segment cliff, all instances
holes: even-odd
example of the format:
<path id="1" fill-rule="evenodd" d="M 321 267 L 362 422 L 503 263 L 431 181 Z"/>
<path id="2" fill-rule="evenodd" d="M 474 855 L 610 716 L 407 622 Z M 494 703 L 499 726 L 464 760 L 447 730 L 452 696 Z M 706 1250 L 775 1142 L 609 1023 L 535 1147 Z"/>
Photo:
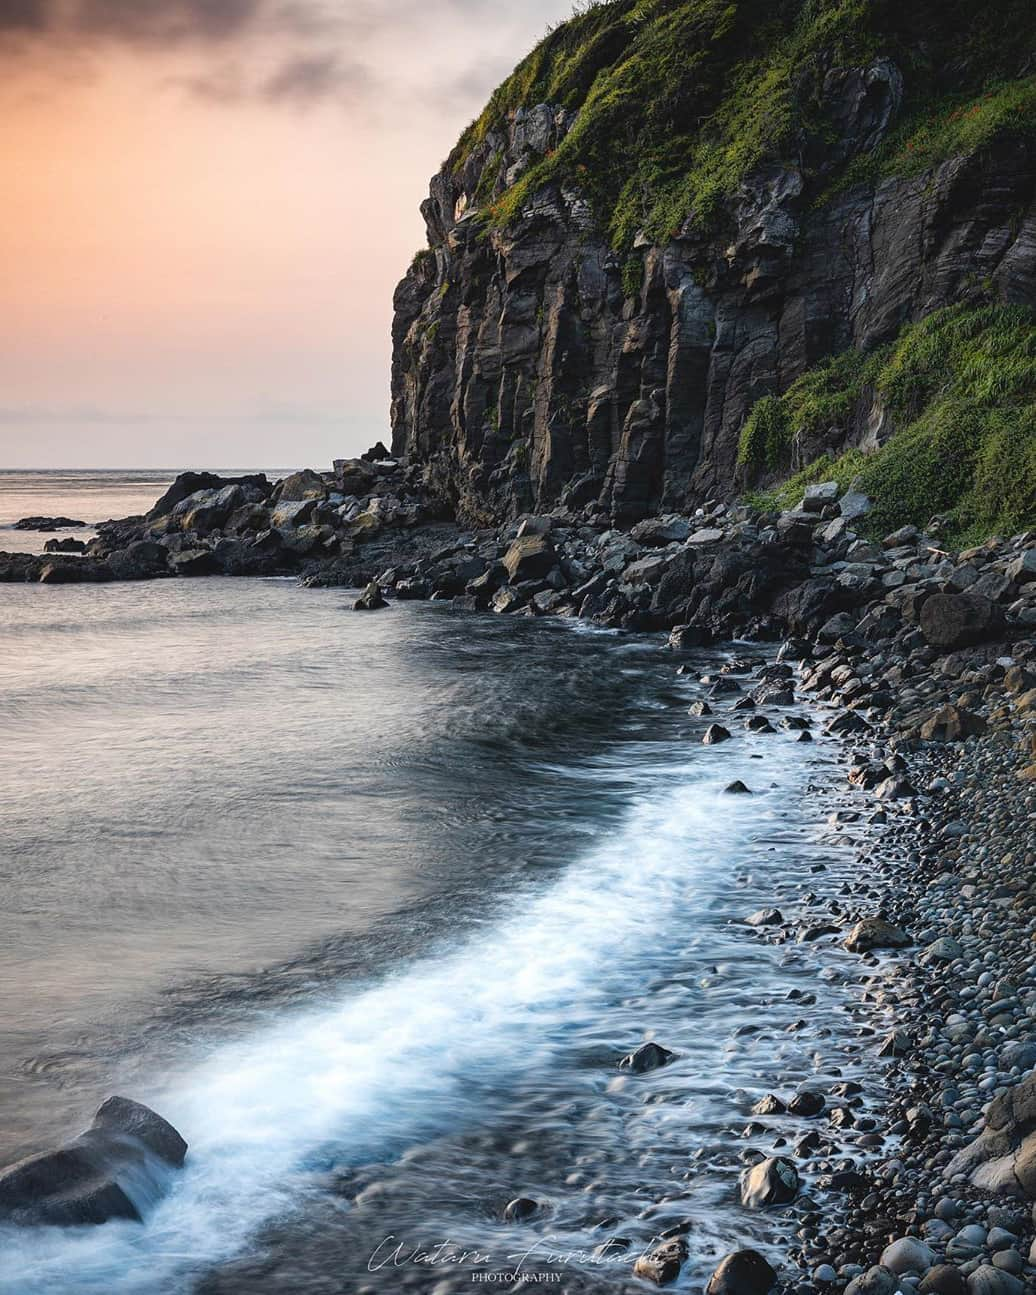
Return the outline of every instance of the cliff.
<path id="1" fill-rule="evenodd" d="M 731 3 L 615 0 L 591 7 L 550 33 L 499 90 L 432 181 L 423 210 L 429 239 L 396 291 L 392 388 L 393 452 L 422 467 L 428 484 L 466 520 L 484 522 L 562 505 L 600 509 L 619 522 L 767 488 L 802 470 L 806 480 L 871 472 L 870 492 L 894 491 L 920 455 L 932 485 L 891 501 L 882 523 L 925 522 L 933 511 L 957 509 L 960 532 L 1034 520 L 1036 347 L 1036 16 L 1027 2 L 995 0 L 983 7 L 924 0 L 909 6 L 859 0 Z M 983 356 L 1010 376 L 1003 390 L 982 389 Z"/>

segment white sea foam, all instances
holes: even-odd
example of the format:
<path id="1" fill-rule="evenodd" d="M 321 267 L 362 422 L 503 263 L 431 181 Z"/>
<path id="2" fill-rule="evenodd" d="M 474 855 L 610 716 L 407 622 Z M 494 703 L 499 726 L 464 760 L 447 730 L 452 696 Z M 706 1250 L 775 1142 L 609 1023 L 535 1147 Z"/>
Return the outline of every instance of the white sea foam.
<path id="1" fill-rule="evenodd" d="M 191 1142 L 188 1164 L 173 1191 L 143 1225 L 111 1224 L 91 1230 L 0 1233 L 0 1291 L 5 1295 L 182 1291 L 186 1269 L 227 1258 L 241 1251 L 258 1229 L 297 1202 L 309 1160 L 332 1146 L 341 1160 L 360 1162 L 406 1139 L 465 1122 L 480 1080 L 501 1085 L 547 1063 L 562 1044 L 564 1026 L 591 1018 L 636 982 L 636 967 L 658 941 L 660 927 L 694 910 L 695 881 L 711 869 L 726 872 L 776 808 L 771 794 L 726 799 L 719 792 L 729 778 L 774 771 L 734 754 L 724 757 L 720 776 L 705 777 L 699 750 L 692 764 L 637 772 L 645 791 L 613 836 L 574 864 L 543 892 L 529 897 L 449 954 L 413 965 L 384 981 L 295 1016 L 290 1014 L 244 1041 L 226 1045 L 162 1101 L 161 1110 Z M 784 771 L 794 781 L 794 758 Z"/>

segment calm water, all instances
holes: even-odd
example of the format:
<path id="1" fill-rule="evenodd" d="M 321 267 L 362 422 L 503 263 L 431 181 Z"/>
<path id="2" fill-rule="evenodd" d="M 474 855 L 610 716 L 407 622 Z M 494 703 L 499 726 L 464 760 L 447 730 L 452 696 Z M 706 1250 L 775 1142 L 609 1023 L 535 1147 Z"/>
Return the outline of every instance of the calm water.
<path id="1" fill-rule="evenodd" d="M 70 536 L 87 540 L 95 534 L 94 527 L 98 522 L 142 514 L 150 509 L 180 470 L 0 470 L 0 551 L 39 553 L 48 539 Z M 61 516 L 87 523 L 87 527 L 44 533 L 13 530 L 14 523 L 29 516 Z M 240 475 L 253 469 L 215 469 L 223 475 Z M 267 471 L 272 480 L 287 475 L 291 469 Z"/>
<path id="2" fill-rule="evenodd" d="M 345 591 L 303 590 L 290 581 L 203 580 L 120 586 L 0 586 L 0 1162 L 77 1131 L 112 1091 L 153 1103 L 192 1144 L 187 1168 L 145 1224 L 76 1231 L 0 1231 L 0 1293 L 446 1292 L 479 1289 L 471 1275 L 509 1270 L 528 1246 L 586 1253 L 614 1231 L 641 1247 L 659 1230 L 693 1218 L 692 1259 L 678 1289 L 694 1289 L 715 1258 L 740 1241 L 767 1246 L 777 1225 L 736 1207 L 737 1131 L 751 1102 L 777 1084 L 851 1073 L 857 1056 L 846 1023 L 839 954 L 764 944 L 736 921 L 763 904 L 801 902 L 822 862 L 835 879 L 853 867 L 849 846 L 825 835 L 826 803 L 805 788 L 827 779 L 834 752 L 781 733 L 704 749 L 686 706 L 700 691 L 651 637 L 626 637 L 567 622 L 460 616 L 442 604 L 400 604 L 374 616 L 353 614 Z M 628 1290 L 630 1264 L 548 1259 L 540 1251 L 523 1271 L 560 1273 L 562 1291 Z M 681 1057 L 649 1077 L 619 1077 L 615 1061 L 652 1034 Z M 517 1229 L 499 1222 L 504 1203 L 524 1193 L 548 1204 L 544 1218 Z M 461 1265 L 417 1261 L 409 1253 L 447 1241 L 479 1253 Z M 818 994 L 805 1033 L 790 988 Z M 735 776 L 755 789 L 752 798 L 721 795 Z"/>

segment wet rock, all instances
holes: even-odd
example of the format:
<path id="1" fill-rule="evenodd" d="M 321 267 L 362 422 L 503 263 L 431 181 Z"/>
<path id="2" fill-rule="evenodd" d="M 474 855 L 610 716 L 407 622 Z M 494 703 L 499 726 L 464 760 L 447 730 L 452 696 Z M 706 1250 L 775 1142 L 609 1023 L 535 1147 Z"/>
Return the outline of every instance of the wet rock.
<path id="1" fill-rule="evenodd" d="M 713 1273 L 706 1288 L 706 1295 L 767 1295 L 777 1282 L 777 1274 L 767 1260 L 755 1250 L 745 1249 L 726 1256 Z"/>
<path id="2" fill-rule="evenodd" d="M 875 949 L 894 949 L 906 947 L 911 943 L 910 938 L 903 930 L 880 917 L 869 917 L 862 920 L 855 925 L 844 941 L 844 947 L 850 952 L 865 953 Z"/>
<path id="3" fill-rule="evenodd" d="M 649 1252 L 638 1257 L 632 1270 L 636 1276 L 660 1286 L 669 1284 L 676 1280 L 689 1253 L 686 1241 L 681 1237 L 674 1237 L 664 1242 Z"/>
<path id="4" fill-rule="evenodd" d="M 762 1116 L 778 1115 L 786 1113 L 787 1108 L 784 1102 L 774 1094 L 768 1094 L 757 1102 L 751 1109 L 751 1114 Z"/>
<path id="5" fill-rule="evenodd" d="M 635 1074 L 642 1074 L 664 1066 L 674 1059 L 675 1054 L 654 1042 L 648 1042 L 625 1057 L 618 1064 L 618 1068 Z"/>
<path id="6" fill-rule="evenodd" d="M 713 724 L 707 730 L 702 740 L 704 744 L 708 745 L 719 744 L 728 740 L 732 737 L 730 733 L 724 726 L 717 724 Z"/>
<path id="7" fill-rule="evenodd" d="M 364 590 L 362 594 L 354 603 L 354 610 L 363 611 L 378 610 L 388 606 L 377 583 L 372 581 Z"/>
<path id="8" fill-rule="evenodd" d="M 802 1117 L 812 1118 L 818 1115 L 825 1109 L 826 1103 L 825 1098 L 820 1094 L 809 1090 L 805 1090 L 796 1094 L 787 1106 L 790 1114 Z"/>
<path id="9" fill-rule="evenodd" d="M 764 909 L 756 912 L 745 919 L 746 925 L 755 926 L 779 925 L 783 923 L 783 917 L 780 911 L 776 909 Z"/>
<path id="10" fill-rule="evenodd" d="M 20 531 L 29 531 L 48 532 L 58 530 L 83 528 L 87 526 L 87 522 L 62 516 L 51 517 L 43 516 L 30 516 L 19 520 L 14 523 L 13 529 Z"/>
<path id="11" fill-rule="evenodd" d="M 188 549 L 171 554 L 168 559 L 168 567 L 174 575 L 182 577 L 202 577 L 215 574 L 219 571 L 219 566 L 212 552 L 207 549 Z"/>
<path id="12" fill-rule="evenodd" d="M 72 537 L 61 539 L 54 539 L 44 542 L 44 553 L 69 553 L 82 554 L 86 552 L 86 542 Z"/>
<path id="13" fill-rule="evenodd" d="M 784 1157 L 768 1157 L 742 1175 L 740 1198 L 742 1204 L 748 1208 L 764 1208 L 768 1206 L 784 1204 L 794 1200 L 799 1191 L 799 1175 L 794 1163 Z"/>
<path id="14" fill-rule="evenodd" d="M 99 1109 L 89 1129 L 64 1147 L 23 1160 L 0 1173 L 0 1217 L 25 1225 L 60 1225 L 99 1224 L 115 1218 L 141 1220 L 139 1201 L 159 1195 L 167 1187 L 169 1170 L 182 1166 L 188 1146 L 174 1128 L 152 1110 L 127 1098 L 111 1097 Z"/>
<path id="15" fill-rule="evenodd" d="M 504 1211 L 505 1222 L 522 1222 L 530 1220 L 540 1212 L 540 1206 L 538 1202 L 530 1198 L 516 1198 L 507 1204 Z"/>
<path id="16" fill-rule="evenodd" d="M 725 794 L 746 795 L 752 795 L 751 790 L 740 780 L 736 780 L 726 786 L 724 790 Z"/>

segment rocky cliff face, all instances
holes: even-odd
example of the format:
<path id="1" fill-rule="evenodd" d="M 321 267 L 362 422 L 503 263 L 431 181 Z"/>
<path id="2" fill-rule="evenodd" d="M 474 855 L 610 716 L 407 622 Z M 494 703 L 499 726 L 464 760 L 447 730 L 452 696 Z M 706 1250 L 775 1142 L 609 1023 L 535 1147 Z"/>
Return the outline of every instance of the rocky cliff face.
<path id="1" fill-rule="evenodd" d="M 825 179 L 877 149 L 896 126 L 904 98 L 904 76 L 893 60 L 879 57 L 866 66 L 829 69 L 822 81 L 823 134 L 800 133 L 793 156 L 753 169 L 724 210 L 718 231 L 701 235 L 689 219 L 663 243 L 639 237 L 632 260 L 611 250 L 580 191 L 555 182 L 537 190 L 503 226 L 483 220 L 487 206 L 563 142 L 576 114 L 548 103 L 518 111 L 487 133 L 459 167 L 449 164 L 435 177 L 423 208 L 430 249 L 419 254 L 396 292 L 392 389 L 393 452 L 425 467 L 428 483 L 468 520 L 487 521 L 563 504 L 597 506 L 619 522 L 733 496 L 752 483 L 737 465 L 739 433 L 755 401 L 786 386 L 820 360 L 852 346 L 867 349 L 894 338 L 904 324 L 977 294 L 1036 307 L 1036 147 L 1017 133 L 916 175 L 831 187 L 821 202 Z M 840 424 L 795 445 L 793 467 L 849 445 L 878 446 L 895 430 L 880 398 L 869 392 Z"/>

